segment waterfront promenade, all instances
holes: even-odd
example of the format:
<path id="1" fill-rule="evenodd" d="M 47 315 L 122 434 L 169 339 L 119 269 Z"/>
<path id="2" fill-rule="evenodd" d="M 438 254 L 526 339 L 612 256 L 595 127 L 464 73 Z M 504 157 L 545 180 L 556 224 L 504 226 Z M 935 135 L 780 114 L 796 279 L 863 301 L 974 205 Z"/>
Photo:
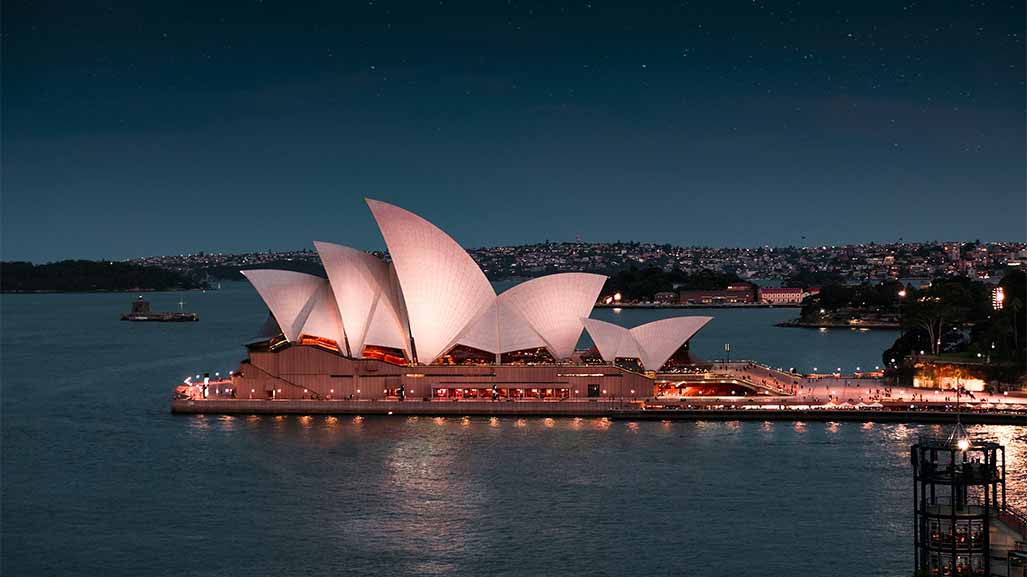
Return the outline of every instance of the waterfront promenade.
<path id="1" fill-rule="evenodd" d="M 232 381 L 216 381 L 208 384 L 209 397 L 204 398 L 200 385 L 192 385 L 186 394 L 172 400 L 171 412 L 186 414 L 328 414 L 449 416 L 574 417 L 656 420 L 782 420 L 912 422 L 947 423 L 955 421 L 958 413 L 963 422 L 991 424 L 1027 424 L 1027 395 L 962 394 L 957 401 L 955 391 L 890 387 L 876 374 L 844 375 L 800 375 L 747 361 L 711 363 L 702 374 L 717 380 L 727 378 L 750 384 L 765 393 L 745 396 L 701 397 L 670 395 L 629 398 L 518 400 L 391 399 L 383 400 L 357 399 L 334 400 L 314 399 L 236 399 L 220 394 Z M 660 378 L 673 378 L 675 374 L 661 374 Z M 681 377 L 697 375 L 682 372 Z"/>
<path id="2" fill-rule="evenodd" d="M 792 405 L 851 404 L 898 403 L 934 405 L 954 405 L 958 403 L 965 409 L 1000 408 L 1007 406 L 1027 408 L 1027 392 L 996 394 L 984 392 L 962 393 L 958 397 L 955 390 L 934 389 L 890 386 L 879 371 L 850 374 L 834 373 L 802 375 L 747 361 L 715 362 L 710 365 L 713 373 L 726 375 L 759 386 L 777 389 L 787 394 L 780 396 L 760 396 L 754 397 L 762 402 L 770 400 Z"/>

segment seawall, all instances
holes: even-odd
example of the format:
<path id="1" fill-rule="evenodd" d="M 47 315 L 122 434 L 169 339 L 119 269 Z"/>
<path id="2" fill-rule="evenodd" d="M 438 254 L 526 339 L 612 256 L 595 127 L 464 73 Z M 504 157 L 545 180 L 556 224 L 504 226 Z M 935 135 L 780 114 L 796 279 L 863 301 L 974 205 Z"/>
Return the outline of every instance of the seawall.
<path id="1" fill-rule="evenodd" d="M 954 423 L 957 414 L 950 411 L 918 410 L 842 409 L 731 409 L 645 409 L 639 403 L 610 401 L 542 402 L 520 401 L 516 402 L 466 401 L 453 402 L 421 401 L 299 400 L 245 400 L 223 399 L 197 400 L 177 399 L 172 401 L 171 412 L 178 414 L 285 414 L 454 416 L 566 417 L 605 417 L 613 419 L 647 420 L 720 421 L 832 421 L 926 423 Z M 968 424 L 1027 425 L 1027 412 L 988 412 L 977 411 L 960 413 L 961 422 Z"/>

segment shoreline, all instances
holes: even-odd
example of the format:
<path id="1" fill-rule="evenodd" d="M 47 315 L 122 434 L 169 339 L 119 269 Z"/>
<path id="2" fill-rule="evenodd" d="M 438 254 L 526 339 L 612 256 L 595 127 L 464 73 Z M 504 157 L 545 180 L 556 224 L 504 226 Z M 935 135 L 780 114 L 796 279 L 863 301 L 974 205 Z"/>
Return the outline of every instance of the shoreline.
<path id="1" fill-rule="evenodd" d="M 725 303 L 721 304 L 707 303 L 627 303 L 611 304 L 602 303 L 594 305 L 594 308 L 618 309 L 719 309 L 742 308 L 756 309 L 777 308 L 802 308 L 802 304 L 779 304 L 757 303 Z"/>
<path id="2" fill-rule="evenodd" d="M 149 288 L 119 289 L 92 289 L 70 290 L 45 289 L 27 290 L 6 290 L 0 291 L 0 294 L 30 294 L 34 295 L 43 294 L 116 294 L 139 293 L 174 292 L 213 291 L 219 290 L 216 288 L 210 288 L 197 287 L 195 288 L 167 288 L 163 289 Z"/>
<path id="3" fill-rule="evenodd" d="M 712 409 L 673 409 L 645 408 L 636 402 L 538 402 L 472 401 L 450 402 L 428 401 L 292 400 L 235 400 L 221 399 L 203 400 L 177 399 L 172 401 L 171 413 L 176 414 L 249 415 L 354 415 L 449 417 L 469 417 L 473 416 L 558 418 L 565 417 L 609 418 L 616 420 L 739 421 L 832 421 L 907 423 L 955 423 L 957 412 L 932 410 L 842 409 L 740 409 L 734 408 Z M 966 424 L 1027 425 L 1027 412 L 1021 411 L 958 412 L 959 419 Z"/>
<path id="4" fill-rule="evenodd" d="M 862 322 L 857 324 L 836 322 L 806 322 L 794 320 L 792 321 L 784 321 L 779 323 L 775 323 L 775 327 L 791 328 L 832 329 L 855 329 L 892 330 L 897 331 L 901 329 L 899 323 L 869 322 Z"/>

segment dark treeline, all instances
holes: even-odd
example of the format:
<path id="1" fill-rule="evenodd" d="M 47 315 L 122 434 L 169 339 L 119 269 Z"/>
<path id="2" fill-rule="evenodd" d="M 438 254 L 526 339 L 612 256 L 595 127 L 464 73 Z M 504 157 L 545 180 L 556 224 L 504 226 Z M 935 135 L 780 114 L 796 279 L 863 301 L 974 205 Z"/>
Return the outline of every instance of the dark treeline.
<path id="1" fill-rule="evenodd" d="M 999 309 L 993 308 L 992 291 L 981 282 L 961 277 L 937 279 L 926 289 L 908 291 L 901 305 L 902 321 L 905 332 L 883 356 L 886 364 L 920 351 L 930 354 L 948 354 L 971 359 L 982 359 L 992 363 L 1008 363 L 1021 375 L 1027 365 L 1027 317 L 1025 313 L 1025 300 L 1027 296 L 1027 274 L 1020 269 L 1006 274 L 998 284 L 1003 290 L 1004 298 Z"/>
<path id="2" fill-rule="evenodd" d="M 940 355 L 970 361 L 980 360 L 1007 371 L 1001 374 L 1001 379 L 1014 380 L 1022 376 L 1027 365 L 1027 319 L 1024 311 L 1027 298 L 1027 275 L 1021 270 L 1013 270 L 1005 275 L 999 283 L 1003 290 L 1004 299 L 997 311 L 993 304 L 992 287 L 978 280 L 964 277 L 946 277 L 934 279 L 927 287 L 904 285 L 895 280 L 851 286 L 836 283 L 823 276 L 814 281 L 826 281 L 818 295 L 808 298 L 804 303 L 801 320 L 806 322 L 841 321 L 856 319 L 892 322 L 901 325 L 902 331 L 892 346 L 882 354 L 885 367 L 898 371 L 904 358 L 917 354 Z M 796 282 L 793 286 L 812 286 L 808 278 Z"/>
<path id="3" fill-rule="evenodd" d="M 792 288 L 800 288 L 807 289 L 815 287 L 824 287 L 828 285 L 840 285 L 845 284 L 845 279 L 839 274 L 835 272 L 825 271 L 817 271 L 801 270 L 790 275 L 783 281 L 782 286 Z"/>
<path id="4" fill-rule="evenodd" d="M 822 309 L 830 314 L 841 309 L 857 309 L 863 313 L 873 312 L 880 313 L 897 313 L 901 298 L 899 294 L 905 287 L 899 281 L 890 280 L 875 284 L 850 285 L 840 284 L 826 284 L 820 287 L 819 294 L 809 298 L 804 303 L 801 319 L 805 321 L 811 321 L 818 318 Z M 908 292 L 913 290 L 909 287 Z"/>
<path id="5" fill-rule="evenodd" d="M 619 292 L 626 301 L 649 300 L 658 292 L 682 290 L 717 290 L 726 288 L 728 284 L 742 281 L 736 274 L 709 270 L 703 270 L 693 273 L 688 273 L 679 269 L 667 271 L 654 267 L 643 268 L 631 267 L 631 268 L 610 273 L 602 294 L 607 295 Z"/>
<path id="6" fill-rule="evenodd" d="M 79 260 L 69 260 L 39 265 L 28 262 L 0 262 L 0 290 L 7 292 L 49 291 L 56 292 L 152 290 L 181 290 L 206 288 L 206 284 L 186 275 L 157 267 L 136 265 L 127 263 Z"/>

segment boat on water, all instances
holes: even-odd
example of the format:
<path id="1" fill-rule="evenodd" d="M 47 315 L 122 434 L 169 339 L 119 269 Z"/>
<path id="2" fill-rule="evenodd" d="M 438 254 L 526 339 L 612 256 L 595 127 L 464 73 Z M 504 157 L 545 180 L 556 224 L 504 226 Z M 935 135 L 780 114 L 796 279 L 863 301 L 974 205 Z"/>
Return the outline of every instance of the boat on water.
<path id="1" fill-rule="evenodd" d="M 198 321 L 199 317 L 198 313 L 192 312 L 185 312 L 181 310 L 184 306 L 184 302 L 180 300 L 179 304 L 180 308 L 180 312 L 155 312 L 151 310 L 150 303 L 140 295 L 137 300 L 132 303 L 132 311 L 121 315 L 121 320 L 125 321 L 152 322 L 191 322 Z"/>

